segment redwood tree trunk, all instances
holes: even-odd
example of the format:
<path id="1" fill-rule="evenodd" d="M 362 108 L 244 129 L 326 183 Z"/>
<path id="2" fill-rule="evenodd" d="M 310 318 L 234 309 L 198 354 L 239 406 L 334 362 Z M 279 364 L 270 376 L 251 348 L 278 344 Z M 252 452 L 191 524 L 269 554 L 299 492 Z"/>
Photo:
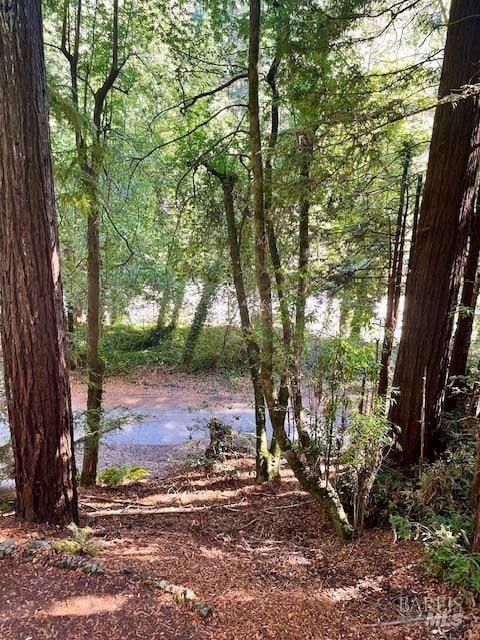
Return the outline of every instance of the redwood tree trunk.
<path id="1" fill-rule="evenodd" d="M 3 306 L 2 339 L 9 419 L 14 449 L 17 496 L 16 509 L 19 517 L 32 521 L 62 524 L 78 520 L 71 406 L 66 360 L 65 324 L 59 266 L 59 259 L 46 96 L 40 0 L 0 0 L 0 165 L 1 169 L 0 216 L 1 293 Z"/>
<path id="2" fill-rule="evenodd" d="M 449 378 L 456 388 L 465 389 L 465 378 L 467 370 L 467 364 L 473 327 L 474 316 L 478 295 L 479 284 L 477 272 L 480 250 L 480 204 L 478 197 L 472 215 L 468 249 L 464 267 L 462 291 L 460 301 L 460 308 L 455 332 L 449 372 Z M 454 393 L 449 388 L 445 405 L 445 411 L 452 411 L 456 409 L 462 394 Z"/>
<path id="3" fill-rule="evenodd" d="M 446 103 L 436 108 L 425 187 L 411 267 L 407 280 L 403 327 L 393 385 L 399 389 L 400 396 L 390 409 L 390 420 L 400 427 L 400 466 L 407 467 L 419 462 L 423 455 L 429 458 L 434 457 L 443 446 L 439 425 L 447 378 L 453 317 L 458 294 L 466 222 L 473 203 L 479 155 L 479 99 L 477 95 L 461 99 L 454 105 Z M 480 53 L 480 17 L 477 0 L 453 0 L 452 4 L 439 91 L 440 98 L 458 90 L 464 85 L 478 82 Z M 421 420 L 423 405 L 425 409 L 425 420 Z"/>

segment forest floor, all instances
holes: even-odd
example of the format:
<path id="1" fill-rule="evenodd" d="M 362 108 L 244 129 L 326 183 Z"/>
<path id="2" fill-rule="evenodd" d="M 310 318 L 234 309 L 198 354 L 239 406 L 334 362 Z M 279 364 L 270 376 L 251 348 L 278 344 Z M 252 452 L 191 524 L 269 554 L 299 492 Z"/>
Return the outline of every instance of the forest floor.
<path id="1" fill-rule="evenodd" d="M 321 511 L 300 489 L 288 470 L 284 469 L 281 485 L 256 485 L 252 473 L 252 460 L 231 460 L 212 470 L 176 465 L 165 469 L 162 477 L 126 487 L 88 489 L 81 492 L 82 519 L 93 513 L 92 539 L 99 555 L 92 561 L 105 567 L 104 576 L 53 566 L 55 556 L 48 549 L 0 561 L 0 640 L 38 640 L 57 638 L 100 640 L 106 639 L 293 640 L 389 639 L 408 640 L 440 637 L 437 617 L 433 622 L 431 612 L 440 610 L 443 637 L 480 639 L 480 619 L 474 609 L 459 605 L 455 593 L 422 572 L 423 551 L 420 542 L 394 542 L 391 530 L 372 529 L 350 544 L 339 541 Z M 69 534 L 53 528 L 18 524 L 12 515 L 0 515 L 0 539 L 10 537 L 20 544 L 30 540 L 56 540 Z M 172 595 L 151 587 L 158 578 L 193 590 L 198 598 L 211 609 L 206 618 L 176 602 Z"/>
<path id="2" fill-rule="evenodd" d="M 173 367 L 161 366 L 147 366 L 136 370 L 131 376 L 117 376 L 105 378 L 104 402 L 107 407 L 124 406 L 134 409 L 146 407 L 180 406 L 197 407 L 203 406 L 207 403 L 212 406 L 225 406 L 237 403 L 251 403 L 251 388 L 247 377 L 236 377 L 231 380 L 219 374 L 207 373 L 192 375 Z M 86 405 L 87 389 L 85 376 L 71 374 L 72 406 L 76 409 L 84 409 Z"/>
<path id="3" fill-rule="evenodd" d="M 464 638 L 480 640 L 480 615 L 457 599 L 457 593 L 422 572 L 423 548 L 419 542 L 395 542 L 389 528 L 369 530 L 353 543 L 341 543 L 320 510 L 300 488 L 289 471 L 283 468 L 281 484 L 255 485 L 252 459 L 231 460 L 210 470 L 193 464 L 191 445 L 179 443 L 171 446 L 125 445 L 102 448 L 103 464 L 146 464 L 154 470 L 149 480 L 128 486 L 82 490 L 80 496 L 82 522 L 91 517 L 92 541 L 98 555 L 89 561 L 104 568 L 105 574 L 85 574 L 79 569 L 59 568 L 57 556 L 48 548 L 33 552 L 24 551 L 26 543 L 47 540 L 50 544 L 71 534 L 52 527 L 19 525 L 11 514 L 0 514 L 0 541 L 11 537 L 19 546 L 15 557 L 0 561 L 0 640 L 86 639 L 217 640 L 312 640 Z M 241 406 L 249 402 L 248 380 L 236 380 L 233 384 L 218 376 L 185 376 L 171 369 L 145 369 L 128 379 L 116 378 L 107 380 L 105 405 L 163 409 L 170 406 L 200 408 L 207 398 L 212 407 Z M 160 579 L 193 591 L 207 614 L 205 619 L 153 585 Z M 86 386 L 80 379 L 71 383 L 74 408 L 84 408 Z"/>

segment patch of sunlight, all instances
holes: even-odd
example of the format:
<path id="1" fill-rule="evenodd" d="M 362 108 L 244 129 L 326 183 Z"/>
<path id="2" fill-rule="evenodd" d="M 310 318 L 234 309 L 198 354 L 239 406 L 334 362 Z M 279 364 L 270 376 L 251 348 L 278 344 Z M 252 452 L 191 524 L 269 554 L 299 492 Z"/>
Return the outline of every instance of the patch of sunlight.
<path id="1" fill-rule="evenodd" d="M 109 595 L 99 596 L 86 595 L 84 596 L 75 596 L 62 601 L 56 602 L 46 609 L 37 614 L 42 617 L 85 616 L 113 613 L 119 610 L 125 603 L 128 598 L 124 595 L 117 595 L 113 596 Z"/>
<path id="2" fill-rule="evenodd" d="M 292 566 L 307 566 L 312 564 L 311 560 L 310 560 L 306 558 L 302 555 L 290 555 L 287 559 L 287 563 Z"/>
<path id="3" fill-rule="evenodd" d="M 225 555 L 223 551 L 219 549 L 203 547 L 203 546 L 199 548 L 200 554 L 205 557 L 211 559 L 222 557 Z"/>
<path id="4" fill-rule="evenodd" d="M 365 596 L 365 591 L 368 590 L 376 592 L 381 592 L 382 590 L 380 583 L 384 578 L 380 576 L 376 578 L 367 577 L 361 580 L 355 585 L 343 587 L 323 589 L 322 594 L 334 602 L 353 600 Z"/>

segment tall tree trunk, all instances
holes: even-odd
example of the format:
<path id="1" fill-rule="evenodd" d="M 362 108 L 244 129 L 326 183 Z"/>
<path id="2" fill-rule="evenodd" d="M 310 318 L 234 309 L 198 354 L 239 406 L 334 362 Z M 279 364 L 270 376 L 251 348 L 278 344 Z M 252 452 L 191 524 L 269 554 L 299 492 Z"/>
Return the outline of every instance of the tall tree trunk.
<path id="1" fill-rule="evenodd" d="M 266 409 L 260 374 L 260 348 L 254 337 L 244 280 L 240 249 L 235 218 L 233 193 L 235 182 L 235 177 L 219 173 L 209 166 L 209 171 L 219 179 L 222 185 L 229 243 L 229 248 L 233 277 L 244 340 L 247 351 L 247 360 L 254 394 L 256 434 L 256 476 L 257 482 L 264 482 L 279 477 L 279 461 L 280 453 L 274 442 L 269 449 L 266 427 Z"/>
<path id="2" fill-rule="evenodd" d="M 436 108 L 425 187 L 411 268 L 406 285 L 406 298 L 402 332 L 393 384 L 401 394 L 390 410 L 390 420 L 400 427 L 399 443 L 401 447 L 398 457 L 401 467 L 408 467 L 419 462 L 423 451 L 428 458 L 434 457 L 443 447 L 439 424 L 444 398 L 448 370 L 453 317 L 458 294 L 466 222 L 473 203 L 480 148 L 479 121 L 479 99 L 476 95 L 459 99 L 456 105 L 446 103 Z M 451 10 L 439 94 L 440 99 L 467 84 L 479 82 L 480 39 L 480 17 L 476 0 L 452 0 Z M 424 426 L 421 419 L 423 405 L 425 409 Z"/>
<path id="3" fill-rule="evenodd" d="M 400 189 L 400 195 L 393 248 L 390 261 L 387 296 L 387 310 L 384 331 L 384 336 L 381 357 L 378 390 L 378 395 L 382 398 L 386 397 L 388 389 L 388 371 L 393 345 L 394 335 L 397 323 L 402 281 L 404 248 L 407 212 L 408 207 L 406 205 L 408 185 L 408 175 L 411 158 L 411 151 L 407 146 L 404 150 L 403 172 Z"/>
<path id="4" fill-rule="evenodd" d="M 46 94 L 40 0 L 0 0 L 0 164 L 1 168 L 0 213 L 1 294 L 3 311 L 2 340 L 9 418 L 14 451 L 17 495 L 16 504 L 17 516 L 31 521 L 63 524 L 78 520 L 71 407 L 66 358 L 65 322 L 60 271 Z"/>
<path id="5" fill-rule="evenodd" d="M 161 297 L 157 319 L 156 328 L 157 337 L 160 332 L 165 328 L 165 324 L 168 310 L 171 300 L 171 296 L 170 285 L 168 284 L 164 286 Z"/>
<path id="6" fill-rule="evenodd" d="M 91 199 L 91 209 L 88 217 L 87 238 L 88 255 L 87 260 L 87 358 L 88 380 L 86 427 L 81 483 L 84 487 L 96 484 L 99 445 L 101 430 L 104 365 L 100 356 L 100 338 L 101 330 L 100 307 L 100 272 L 101 266 L 99 236 L 99 228 L 100 220 L 96 189 L 93 185 Z"/>
<path id="7" fill-rule="evenodd" d="M 89 204 L 87 227 L 87 350 L 88 385 L 86 432 L 81 482 L 85 487 L 96 483 L 96 479 L 101 423 L 104 366 L 100 356 L 101 316 L 100 302 L 101 280 L 101 258 L 99 238 L 101 217 L 99 192 L 100 188 L 100 180 L 104 167 L 104 161 L 110 117 L 106 117 L 107 99 L 125 61 L 119 61 L 119 0 L 113 0 L 112 5 L 111 64 L 103 82 L 93 94 L 92 127 L 95 133 L 93 144 L 88 145 L 81 132 L 76 130 L 77 159 L 83 174 L 83 181 Z M 78 83 L 80 79 L 85 84 L 85 96 L 83 108 L 85 116 L 87 111 L 87 95 L 91 89 L 87 79 L 81 77 L 78 72 L 81 38 L 82 0 L 77 0 L 75 16 L 73 42 L 70 33 L 69 5 L 65 2 L 60 50 L 67 59 L 70 69 L 72 100 L 78 109 L 79 105 Z"/>
<path id="8" fill-rule="evenodd" d="M 219 286 L 219 273 L 218 264 L 216 263 L 208 268 L 205 273 L 203 286 L 201 296 L 196 308 L 190 328 L 185 341 L 182 358 L 182 367 L 188 370 L 191 366 L 198 341 L 210 308 L 213 302 Z"/>
<path id="9" fill-rule="evenodd" d="M 249 86 L 248 95 L 249 117 L 250 156 L 252 171 L 252 182 L 255 250 L 255 265 L 257 289 L 259 293 L 262 325 L 262 342 L 260 350 L 261 378 L 264 396 L 268 407 L 274 434 L 280 448 L 287 461 L 303 489 L 307 491 L 324 507 L 341 538 L 349 538 L 352 534 L 352 528 L 335 491 L 329 482 L 320 480 L 313 470 L 308 469 L 285 433 L 284 422 L 289 397 L 288 386 L 282 381 L 277 394 L 275 389 L 273 363 L 273 345 L 274 335 L 271 286 L 267 257 L 268 253 L 264 199 L 264 185 L 260 123 L 259 113 L 258 76 L 261 7 L 260 0 L 249 0 Z"/>
<path id="10" fill-rule="evenodd" d="M 301 194 L 299 206 L 298 255 L 298 279 L 295 316 L 294 355 L 294 372 L 292 378 L 292 389 L 294 413 L 298 433 L 303 445 L 308 448 L 309 444 L 308 432 L 303 420 L 303 403 L 301 387 L 301 376 L 306 326 L 306 304 L 308 292 L 308 274 L 310 247 L 309 229 L 310 207 L 310 190 L 311 186 L 310 169 L 313 157 L 313 142 L 305 131 L 299 137 L 299 151 L 301 155 L 300 170 L 301 186 Z"/>
<path id="11" fill-rule="evenodd" d="M 464 267 L 462 291 L 460 299 L 460 308 L 454 338 L 449 373 L 449 379 L 456 388 L 466 390 L 465 378 L 467 371 L 467 364 L 473 327 L 475 310 L 479 291 L 478 266 L 480 250 L 480 200 L 477 194 L 477 201 L 472 211 L 467 254 Z M 462 395 L 454 392 L 449 387 L 444 409 L 447 412 L 455 410 Z"/>
<path id="12" fill-rule="evenodd" d="M 417 185 L 416 189 L 413 215 L 411 235 L 409 253 L 407 273 L 407 277 L 411 270 L 412 260 L 413 257 L 419 218 L 421 204 L 423 187 L 423 177 L 420 172 L 417 177 Z"/>

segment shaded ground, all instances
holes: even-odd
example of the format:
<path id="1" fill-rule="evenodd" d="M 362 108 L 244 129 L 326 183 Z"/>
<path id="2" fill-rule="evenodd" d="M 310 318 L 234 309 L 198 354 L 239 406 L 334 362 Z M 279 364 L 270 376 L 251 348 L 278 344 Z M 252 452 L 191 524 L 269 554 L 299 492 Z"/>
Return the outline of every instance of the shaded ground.
<path id="1" fill-rule="evenodd" d="M 422 621 L 398 625 L 403 602 L 446 602 L 455 594 L 421 572 L 422 545 L 410 542 L 394 544 L 390 531 L 372 530 L 350 545 L 339 542 L 321 513 L 285 470 L 281 487 L 253 484 L 250 461 L 237 461 L 215 471 L 169 471 L 163 478 L 130 487 L 88 490 L 81 495 L 83 514 L 122 509 L 123 515 L 94 516 L 94 540 L 98 547 L 99 559 L 108 570 L 105 576 L 85 576 L 76 572 L 29 564 L 17 560 L 0 561 L 0 639 L 5 640 L 34 640 L 46 638 L 180 638 L 246 640 L 257 639 L 274 640 L 409 639 L 440 637 Z M 142 573 L 192 588 L 200 599 L 213 607 L 213 614 L 206 620 L 174 603 L 171 596 L 145 587 L 137 577 Z M 0 538 L 59 537 L 52 529 L 21 527 L 10 517 L 0 517 Z M 462 610 L 462 630 L 449 637 L 480 638 L 480 627 L 475 627 L 472 610 Z M 118 500 L 139 501 L 141 508 L 120 504 Z M 162 514 L 142 514 L 142 510 L 161 509 Z"/>

